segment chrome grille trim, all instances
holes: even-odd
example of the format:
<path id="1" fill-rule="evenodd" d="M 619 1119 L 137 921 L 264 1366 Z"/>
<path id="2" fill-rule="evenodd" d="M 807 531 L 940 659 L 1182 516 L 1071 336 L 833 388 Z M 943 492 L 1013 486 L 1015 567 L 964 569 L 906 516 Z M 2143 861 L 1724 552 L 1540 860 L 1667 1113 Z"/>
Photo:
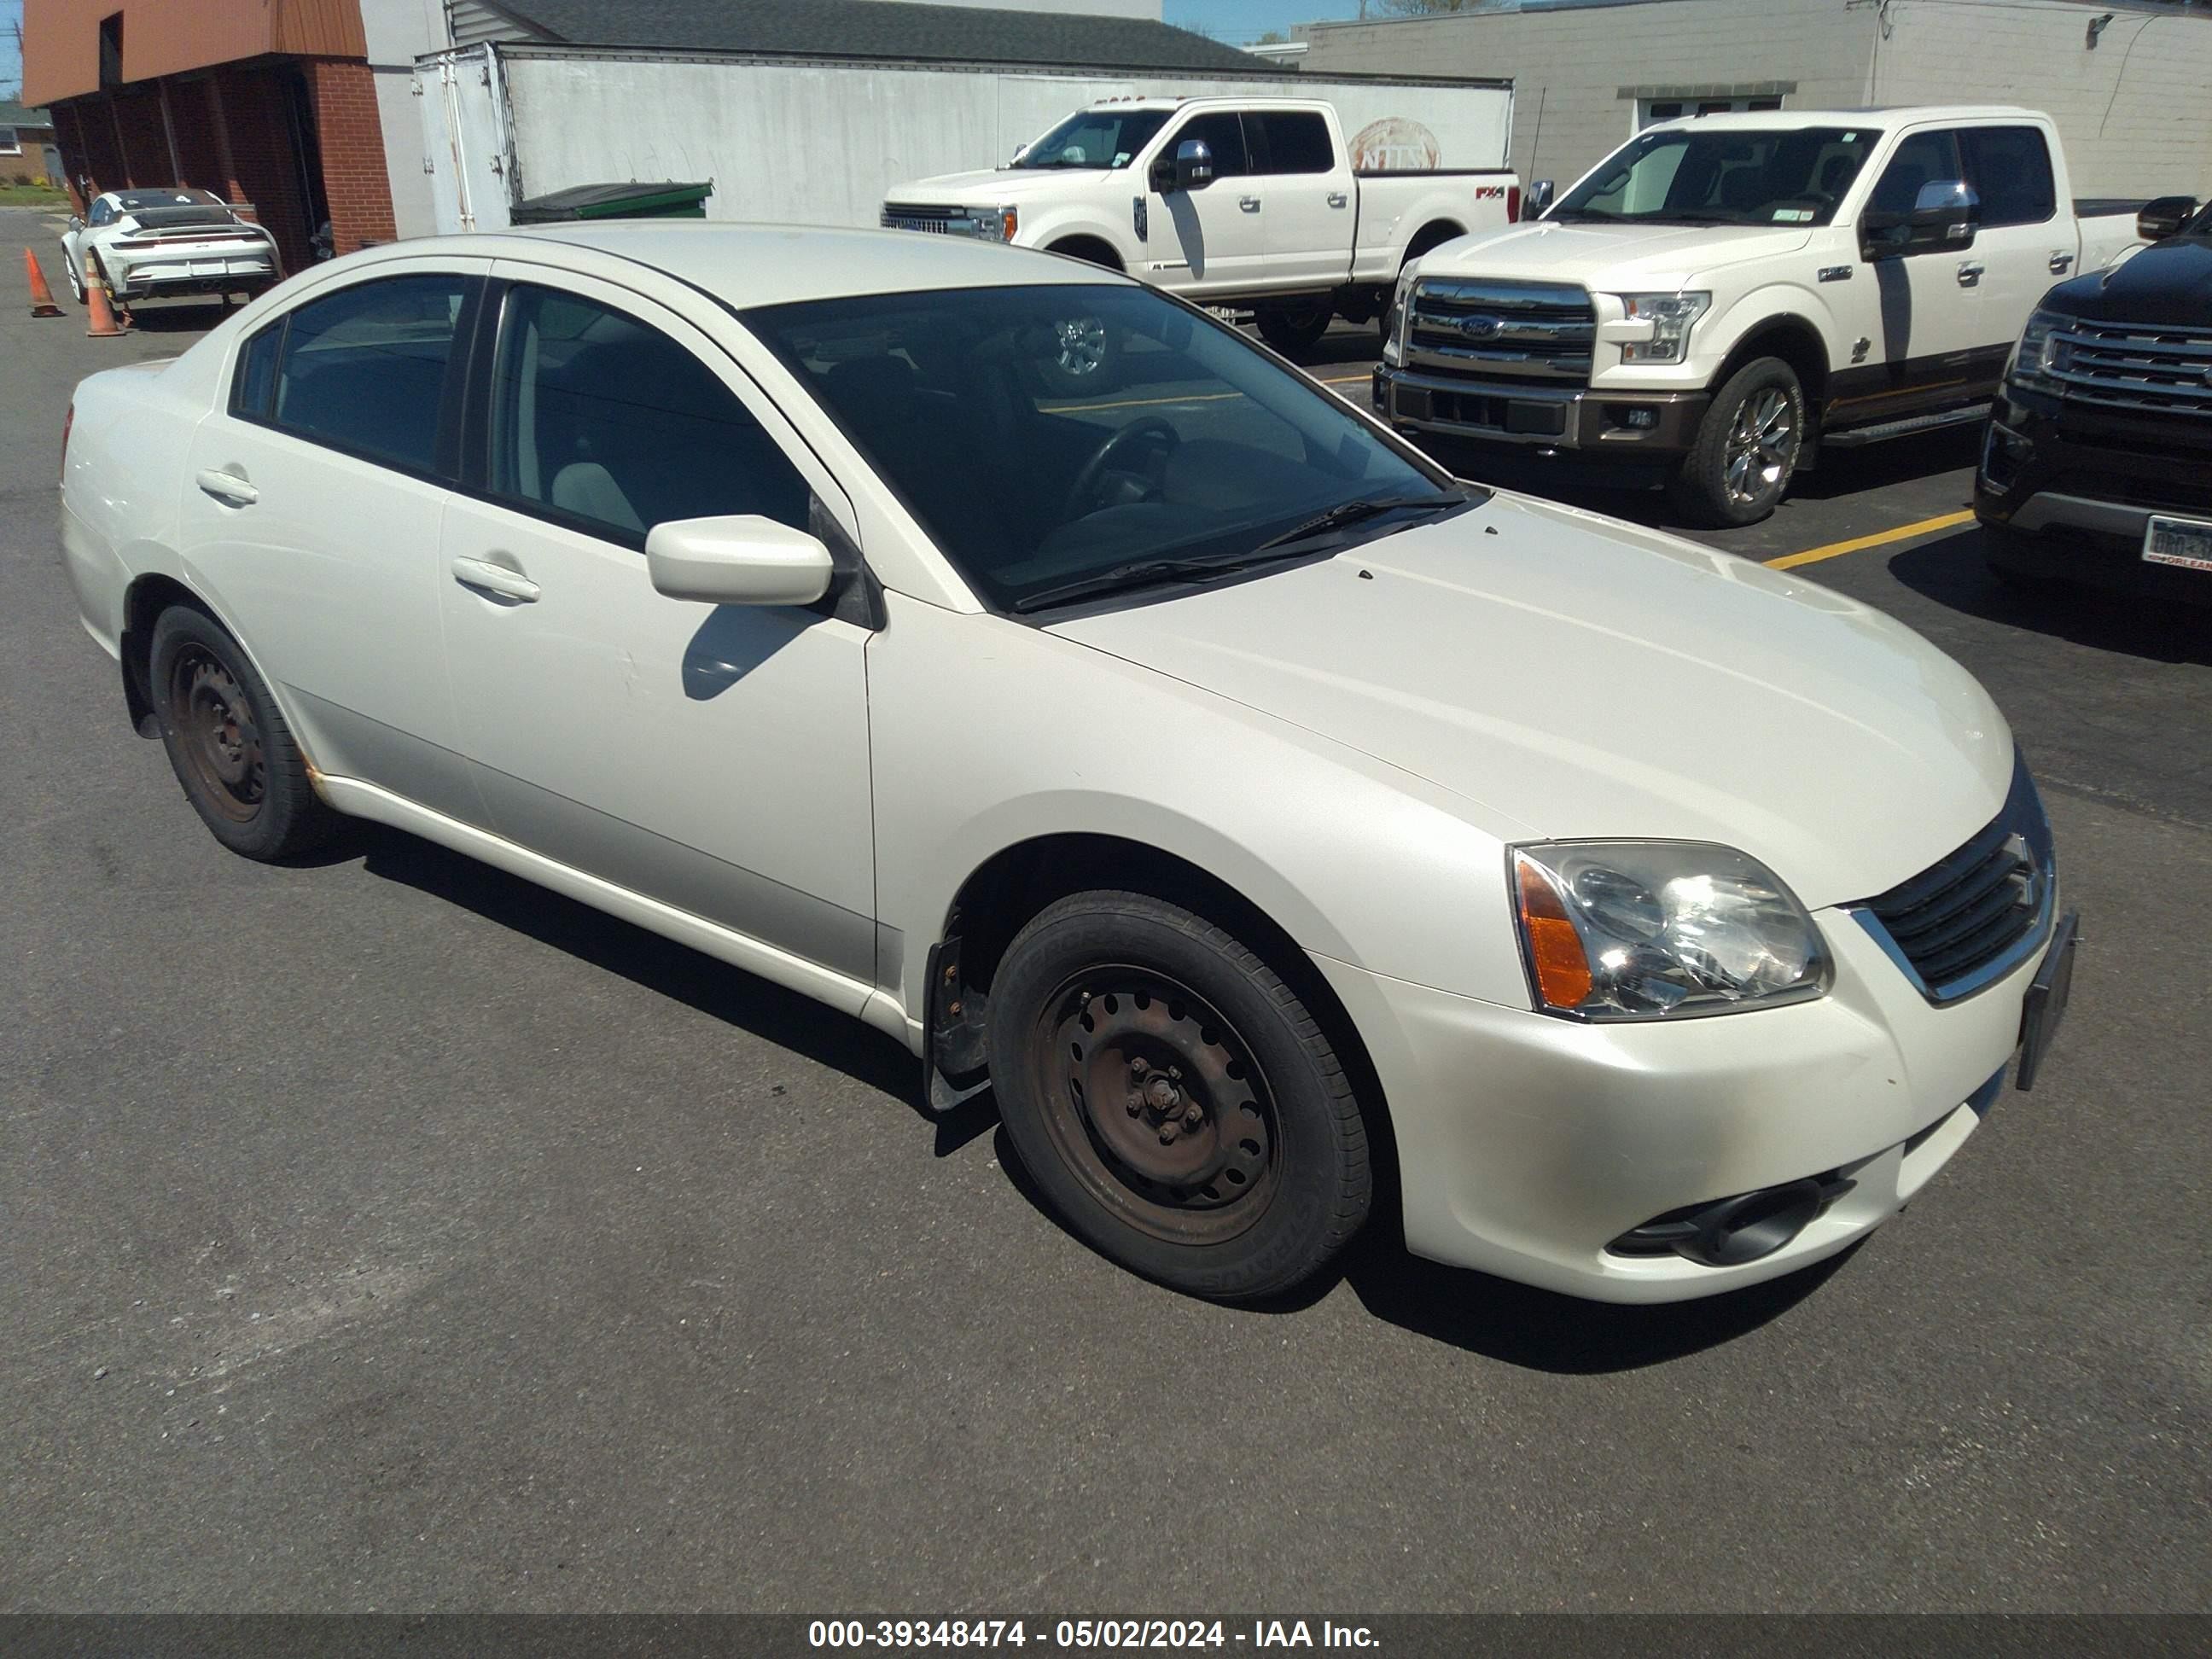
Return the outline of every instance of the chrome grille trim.
<path id="1" fill-rule="evenodd" d="M 1591 374 L 1596 329 L 1595 307 L 1587 291 L 1578 288 L 1537 283 L 1438 280 L 1417 282 L 1409 306 L 1407 365 L 1458 374 L 1491 374 L 1587 385 Z"/>
<path id="2" fill-rule="evenodd" d="M 2212 416 L 2212 329 L 2164 325 L 2075 322 L 2053 332 L 2056 351 L 2049 373 L 2069 398 L 2117 407 Z"/>
<path id="3" fill-rule="evenodd" d="M 1928 1000 L 1939 1005 L 1958 1001 L 1996 982 L 2032 956 L 2049 936 L 2057 910 L 2057 872 L 2049 825 L 2025 763 L 2016 759 L 2014 781 L 2004 806 L 1994 820 L 1965 844 L 1909 880 L 1847 909 Z"/>

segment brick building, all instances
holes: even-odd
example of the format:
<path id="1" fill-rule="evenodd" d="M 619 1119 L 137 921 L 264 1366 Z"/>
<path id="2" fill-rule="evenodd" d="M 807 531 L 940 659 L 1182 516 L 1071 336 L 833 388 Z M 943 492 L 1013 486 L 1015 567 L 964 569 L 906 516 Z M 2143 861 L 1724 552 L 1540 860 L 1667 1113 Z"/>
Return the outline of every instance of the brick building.
<path id="1" fill-rule="evenodd" d="M 50 106 L 67 186 L 80 207 L 103 190 L 180 184 L 204 187 L 251 210 L 275 234 L 289 270 L 309 262 L 324 227 L 337 253 L 396 236 L 392 187 L 361 0 L 25 0 L 23 32 L 24 99 Z M 404 9 L 443 18 L 435 0 L 410 0 Z M 365 0 L 372 14 L 389 8 L 392 0 Z"/>
<path id="2" fill-rule="evenodd" d="M 2051 113 L 2064 141 L 2077 194 L 2124 198 L 2212 191 L 2212 130 L 2204 89 L 2212 83 L 2212 3 L 2185 0 L 1468 0 L 1463 9 L 1439 15 L 1297 27 L 1305 72 L 1511 76 L 1516 88 L 1512 161 L 1523 178 L 1554 177 L 1563 188 L 1649 121 L 1719 109 L 1854 107 L 1967 101 L 2022 105 Z"/>
<path id="3" fill-rule="evenodd" d="M 52 118 L 46 111 L 26 106 L 12 100 L 0 99 L 0 185 L 21 181 L 40 184 L 50 182 L 51 173 L 48 158 L 55 143 Z"/>

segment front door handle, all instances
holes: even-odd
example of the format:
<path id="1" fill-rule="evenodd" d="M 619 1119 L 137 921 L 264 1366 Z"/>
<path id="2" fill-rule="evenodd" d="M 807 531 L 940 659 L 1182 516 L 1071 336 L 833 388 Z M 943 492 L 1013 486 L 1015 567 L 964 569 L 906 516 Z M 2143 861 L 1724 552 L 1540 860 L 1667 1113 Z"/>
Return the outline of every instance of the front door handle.
<path id="1" fill-rule="evenodd" d="M 2051 254 L 2048 268 L 2051 274 L 2063 275 L 2072 264 L 2075 257 L 2071 252 L 2062 250 L 2056 250 Z"/>
<path id="2" fill-rule="evenodd" d="M 456 556 L 451 562 L 452 574 L 461 585 L 480 592 L 519 603 L 532 603 L 540 598 L 541 588 L 520 572 L 499 564 L 467 556 Z"/>
<path id="3" fill-rule="evenodd" d="M 1261 206 L 1260 198 L 1251 196 L 1239 198 L 1239 206 L 1242 210 L 1248 213 L 1257 213 Z"/>
<path id="4" fill-rule="evenodd" d="M 204 493 L 229 505 L 240 507 L 251 505 L 258 501 L 258 489 L 242 477 L 225 471 L 210 468 L 198 472 L 196 483 Z"/>
<path id="5" fill-rule="evenodd" d="M 1340 209 L 1346 205 L 1348 198 L 1345 192 L 1338 191 L 1331 191 L 1327 198 L 1328 205 L 1332 208 Z"/>
<path id="6" fill-rule="evenodd" d="M 1957 270 L 1957 280 L 1961 287 L 1975 287 L 1984 272 L 1984 266 L 1979 264 L 1969 262 L 1960 265 Z"/>

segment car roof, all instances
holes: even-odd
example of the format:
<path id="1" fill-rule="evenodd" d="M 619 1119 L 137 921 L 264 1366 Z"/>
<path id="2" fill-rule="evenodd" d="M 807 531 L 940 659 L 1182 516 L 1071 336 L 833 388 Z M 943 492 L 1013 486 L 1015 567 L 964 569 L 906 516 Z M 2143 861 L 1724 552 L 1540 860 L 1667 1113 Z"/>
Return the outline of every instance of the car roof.
<path id="1" fill-rule="evenodd" d="M 501 234 L 537 244 L 561 244 L 629 258 L 707 291 L 738 309 L 799 301 L 930 289 L 1128 281 L 1118 274 L 1060 255 L 915 232 L 739 224 L 709 221 L 649 220 L 573 223 L 518 228 Z M 457 252 L 475 252 L 482 246 L 475 237 L 437 238 Z M 416 252 L 428 251 L 430 242 L 390 245 Z"/>
<path id="2" fill-rule="evenodd" d="M 1702 116 L 1685 115 L 1652 125 L 1670 127 L 1765 130 L 1911 125 L 1931 121 L 2032 120 L 2043 118 L 2038 112 L 2020 106 L 1964 105 L 1820 109 L 1790 109 L 1717 112 Z"/>

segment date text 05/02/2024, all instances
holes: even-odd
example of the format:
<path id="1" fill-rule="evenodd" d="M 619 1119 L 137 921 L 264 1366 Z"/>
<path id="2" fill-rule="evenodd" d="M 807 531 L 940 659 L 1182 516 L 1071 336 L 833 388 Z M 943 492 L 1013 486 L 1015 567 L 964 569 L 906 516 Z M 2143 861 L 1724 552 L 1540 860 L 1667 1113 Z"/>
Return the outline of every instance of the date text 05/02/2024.
<path id="1" fill-rule="evenodd" d="M 1367 1626 L 1291 1619 L 1255 1619 L 1243 1628 L 1222 1620 L 1095 1619 L 945 1619 L 933 1620 L 819 1620 L 809 1621 L 808 1644 L 815 1649 L 1024 1648 L 1031 1643 L 1059 1650 L 1273 1649 L 1372 1649 L 1378 1644 Z"/>

